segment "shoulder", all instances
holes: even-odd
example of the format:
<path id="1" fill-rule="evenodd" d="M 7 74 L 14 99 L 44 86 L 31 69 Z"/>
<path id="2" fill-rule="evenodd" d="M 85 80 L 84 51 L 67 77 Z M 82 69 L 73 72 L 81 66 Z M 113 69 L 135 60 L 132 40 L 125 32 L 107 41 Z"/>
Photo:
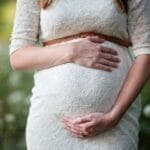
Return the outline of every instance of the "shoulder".
<path id="1" fill-rule="evenodd" d="M 17 10 L 28 11 L 32 10 L 36 10 L 36 9 L 40 10 L 39 0 L 17 0 Z M 19 9 L 20 8 L 22 9 Z"/>

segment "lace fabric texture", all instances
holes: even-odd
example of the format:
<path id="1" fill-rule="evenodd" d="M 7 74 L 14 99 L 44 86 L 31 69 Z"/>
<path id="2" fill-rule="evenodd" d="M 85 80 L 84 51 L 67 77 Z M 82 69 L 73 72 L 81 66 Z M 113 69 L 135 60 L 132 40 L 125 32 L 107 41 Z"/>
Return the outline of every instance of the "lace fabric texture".
<path id="1" fill-rule="evenodd" d="M 117 126 L 111 130 L 92 138 L 82 140 L 72 137 L 63 127 L 60 118 L 67 115 L 73 116 L 83 115 L 87 113 L 98 111 L 107 112 L 115 102 L 118 93 L 132 64 L 133 57 L 129 54 L 129 49 L 107 41 L 102 44 L 108 47 L 114 48 L 118 51 L 121 62 L 119 68 L 110 73 L 103 71 L 89 68 L 70 63 L 65 64 L 35 72 L 34 77 L 34 86 L 32 90 L 31 104 L 27 122 L 26 133 L 27 149 L 30 150 L 98 150 L 137 150 L 138 142 L 138 137 L 139 127 L 138 120 L 140 113 L 140 98 L 138 97 L 131 106 Z M 16 15 L 10 45 L 10 54 L 11 54 L 23 46 L 30 45 L 35 45 L 38 40 L 41 42 L 87 31 L 94 31 L 125 39 L 130 38 L 133 44 L 133 52 L 136 57 L 142 54 L 150 54 L 150 18 L 148 17 L 150 13 L 150 0 L 128 0 L 128 13 L 123 13 L 118 11 L 112 0 L 88 0 L 84 1 L 78 0 L 56 0 L 46 10 L 41 10 L 38 5 L 36 0 L 18 0 L 17 3 Z M 72 43 L 76 41 L 68 41 Z"/>
<path id="2" fill-rule="evenodd" d="M 77 0 L 73 1 L 67 0 L 54 0 L 52 4 L 45 10 L 41 10 L 38 4 L 38 0 L 19 0 L 17 3 L 16 13 L 14 23 L 13 31 L 10 39 L 11 41 L 10 46 L 10 54 L 18 49 L 23 46 L 28 45 L 35 45 L 36 42 L 40 41 L 44 41 L 54 39 L 65 36 L 75 34 L 86 31 L 94 31 L 118 37 L 123 39 L 130 38 L 133 44 L 133 51 L 136 56 L 143 54 L 150 54 L 150 16 L 149 18 L 150 10 L 150 0 L 128 0 L 127 6 L 128 4 L 127 14 L 118 11 L 116 6 L 113 0 L 98 0 L 92 1 L 88 0 L 84 1 Z"/>
<path id="3" fill-rule="evenodd" d="M 98 111 L 102 112 L 106 112 L 111 109 L 116 99 L 120 89 L 130 68 L 132 64 L 132 58 L 129 53 L 128 49 L 115 44 L 110 42 L 104 42 L 103 45 L 104 46 L 110 47 L 118 50 L 119 56 L 121 60 L 120 67 L 111 73 L 103 71 L 96 69 L 89 68 L 72 63 L 68 63 L 35 72 L 34 77 L 34 86 L 32 90 L 31 105 L 27 123 L 26 138 L 27 142 L 28 150 L 38 150 L 42 149 L 47 150 L 51 149 L 54 150 L 71 150 L 69 149 L 78 150 L 109 150 L 107 149 L 116 150 L 137 150 L 138 142 L 138 137 L 139 127 L 138 120 L 140 113 L 140 98 L 138 97 L 128 110 L 125 115 L 117 126 L 111 130 L 92 138 L 86 139 L 78 139 L 74 137 L 68 132 L 64 128 L 61 119 L 64 116 L 79 116 Z M 75 42 L 82 39 L 69 41 L 67 42 Z M 58 44 L 64 44 L 64 42 Z"/>

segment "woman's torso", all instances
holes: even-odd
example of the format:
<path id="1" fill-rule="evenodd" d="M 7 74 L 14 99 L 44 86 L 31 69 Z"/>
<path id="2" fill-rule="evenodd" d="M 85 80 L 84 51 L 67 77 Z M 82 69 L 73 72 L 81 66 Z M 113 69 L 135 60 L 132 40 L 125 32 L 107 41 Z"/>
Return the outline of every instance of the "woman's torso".
<path id="1" fill-rule="evenodd" d="M 107 111 L 111 108 L 115 101 L 122 85 L 132 64 L 132 60 L 128 49 L 111 42 L 106 42 L 102 43 L 105 46 L 116 49 L 118 51 L 121 62 L 118 69 L 114 69 L 112 73 L 96 69 L 89 68 L 72 63 L 68 63 L 35 72 L 34 77 L 35 83 L 34 87 L 32 91 L 34 95 L 49 95 L 52 108 L 50 109 L 56 113 L 80 114 L 85 112 L 102 111 Z M 119 37 L 123 39 L 128 37 L 127 31 L 126 14 L 118 11 L 115 5 L 112 0 L 99 0 L 93 1 L 89 0 L 83 1 L 76 0 L 72 1 L 68 0 L 54 0 L 51 6 L 46 9 L 41 11 L 41 35 L 44 40 L 53 39 L 71 34 L 80 33 L 78 32 L 94 30 L 98 32 L 110 35 Z"/>
<path id="2" fill-rule="evenodd" d="M 34 77 L 34 86 L 32 90 L 31 105 L 30 111 L 32 115 L 31 118 L 38 115 L 45 114 L 52 118 L 59 118 L 63 115 L 83 115 L 87 113 L 98 111 L 106 112 L 109 111 L 114 104 L 117 98 L 117 96 L 132 64 L 132 59 L 128 49 L 111 42 L 106 41 L 102 45 L 116 49 L 118 51 L 121 61 L 118 68 L 112 72 L 108 72 L 96 69 L 84 67 L 74 63 L 68 63 L 45 69 L 35 72 Z M 86 31 L 94 31 L 109 35 L 118 37 L 124 39 L 128 38 L 127 25 L 127 19 L 126 14 L 118 11 L 115 5 L 112 0 L 93 0 L 95 1 L 87 0 L 72 0 L 54 0 L 51 6 L 47 9 L 41 11 L 40 33 L 40 37 L 41 41 L 46 41 L 51 39 L 55 39 L 66 36 Z M 136 100 L 130 108 L 122 120 L 119 126 L 118 133 L 123 134 L 124 133 L 130 135 L 129 136 L 136 146 L 136 142 L 138 127 L 138 118 L 140 109 L 140 105 L 139 100 Z M 53 123 L 51 126 L 55 127 L 56 120 L 54 119 Z M 67 42 L 73 42 L 73 40 Z M 128 130 L 128 125 L 130 127 Z"/>
<path id="3" fill-rule="evenodd" d="M 98 33 L 102 33 L 108 35 L 115 36 L 123 39 L 127 39 L 128 38 L 127 27 L 127 20 L 126 13 L 119 12 L 114 1 L 115 0 L 93 0 L 95 1 L 87 0 L 82 1 L 80 0 L 76 0 L 72 1 L 68 0 L 54 0 L 52 4 L 46 9 L 45 10 L 41 10 L 40 21 L 40 38 L 42 41 L 46 41 L 51 39 L 55 39 L 66 36 L 79 33 L 81 32 L 94 31 Z"/>

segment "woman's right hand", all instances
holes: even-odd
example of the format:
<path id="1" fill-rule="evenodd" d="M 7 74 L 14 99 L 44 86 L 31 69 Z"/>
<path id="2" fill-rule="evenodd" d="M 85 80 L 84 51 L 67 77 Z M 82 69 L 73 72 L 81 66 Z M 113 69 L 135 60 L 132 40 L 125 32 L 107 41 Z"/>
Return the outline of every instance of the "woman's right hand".
<path id="1" fill-rule="evenodd" d="M 86 67 L 99 69 L 102 70 L 110 72 L 114 69 L 112 68 L 117 68 L 120 61 L 120 60 L 117 55 L 118 55 L 117 51 L 111 48 L 108 48 L 101 45 L 101 44 L 105 41 L 97 36 L 88 36 L 79 41 L 73 42 L 73 52 L 72 59 L 71 61 L 75 63 Z"/>

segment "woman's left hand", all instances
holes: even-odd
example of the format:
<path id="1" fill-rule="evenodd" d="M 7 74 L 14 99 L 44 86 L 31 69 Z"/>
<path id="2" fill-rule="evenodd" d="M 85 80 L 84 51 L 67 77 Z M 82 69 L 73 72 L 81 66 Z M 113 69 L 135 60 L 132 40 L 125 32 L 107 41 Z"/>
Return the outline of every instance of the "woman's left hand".
<path id="1" fill-rule="evenodd" d="M 65 117 L 63 118 L 64 128 L 71 132 L 73 136 L 81 138 L 86 137 L 96 136 L 98 134 L 104 131 L 112 128 L 117 124 L 119 120 L 115 117 L 115 115 L 110 112 L 106 113 L 96 112 L 95 113 L 91 113 L 84 116 L 76 117 Z"/>

